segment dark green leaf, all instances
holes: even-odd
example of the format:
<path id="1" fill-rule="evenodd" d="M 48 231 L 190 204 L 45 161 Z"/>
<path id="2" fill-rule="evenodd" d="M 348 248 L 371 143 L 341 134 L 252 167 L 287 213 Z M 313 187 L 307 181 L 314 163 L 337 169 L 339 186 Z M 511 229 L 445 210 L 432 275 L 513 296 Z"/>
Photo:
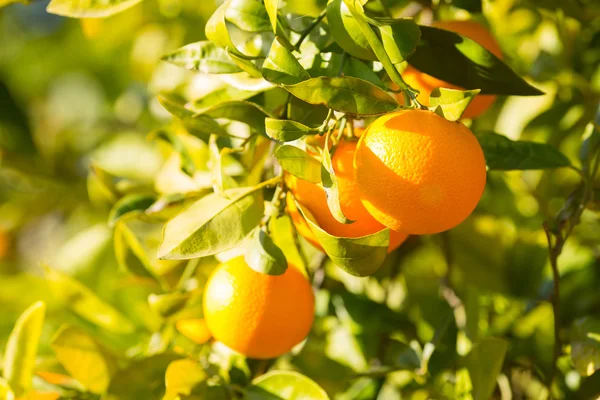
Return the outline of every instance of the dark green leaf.
<path id="1" fill-rule="evenodd" d="M 329 143 L 331 132 L 330 130 L 326 135 L 323 153 L 323 157 L 321 167 L 321 182 L 326 195 L 328 207 L 333 217 L 339 222 L 343 224 L 348 224 L 354 222 L 354 221 L 347 218 L 344 214 L 341 208 L 339 187 L 331 159 L 331 154 L 329 151 Z M 335 147 L 333 149 L 335 152 Z"/>
<path id="2" fill-rule="evenodd" d="M 362 277 L 370 275 L 377 271 L 384 262 L 389 244 L 389 229 L 385 229 L 379 232 L 366 236 L 355 238 L 344 238 L 331 235 L 319 227 L 313 216 L 307 210 L 297 203 L 296 205 L 314 233 L 322 247 L 335 264 L 351 275 Z"/>
<path id="3" fill-rule="evenodd" d="M 554 147 L 548 144 L 525 141 L 513 141 L 504 136 L 491 132 L 475 134 L 483 150 L 488 168 L 491 170 L 513 170 L 542 169 L 564 167 L 570 166 L 571 164 L 568 158 Z"/>
<path id="4" fill-rule="evenodd" d="M 459 8 L 466 10 L 472 13 L 481 13 L 482 11 L 482 0 L 451 0 L 451 4 L 456 7 Z"/>
<path id="5" fill-rule="evenodd" d="M 125 317 L 115 309 L 95 295 L 91 290 L 76 280 L 62 273 L 47 266 L 44 266 L 45 275 L 52 291 L 57 298 L 64 306 L 83 318 L 103 329 L 120 334 L 132 334 L 136 327 Z"/>
<path id="6" fill-rule="evenodd" d="M 225 10 L 225 19 L 243 30 L 251 32 L 256 32 L 267 31 L 271 29 L 271 25 L 268 13 L 261 0 L 231 0 Z"/>
<path id="7" fill-rule="evenodd" d="M 371 83 L 364 80 L 352 77 L 316 77 L 294 85 L 285 85 L 285 89 L 300 99 L 311 104 L 320 104 L 337 111 L 358 115 L 376 115 L 390 112 L 396 110 L 400 107 L 396 100 L 385 91 L 379 88 Z"/>
<path id="8" fill-rule="evenodd" d="M 261 107 L 254 103 L 243 101 L 228 101 L 213 106 L 200 112 L 193 117 L 194 120 L 207 117 L 216 118 L 223 118 L 242 122 L 250 126 L 249 127 L 258 132 L 266 135 L 265 126 L 265 117 L 271 117 L 270 113 L 265 110 Z"/>
<path id="9" fill-rule="evenodd" d="M 253 269 L 258 272 L 270 275 L 282 275 L 287 270 L 287 261 L 281 249 L 275 244 L 271 238 L 263 229 L 257 228 L 253 235 L 252 240 L 247 249 L 245 256 L 246 263 Z"/>
<path id="10" fill-rule="evenodd" d="M 506 353 L 508 348 L 508 342 L 502 339 L 489 337 L 482 340 L 474 346 L 470 353 L 466 356 L 465 363 L 470 375 L 473 388 L 472 394 L 474 400 L 485 400 L 490 399 L 496 385 L 496 381 L 498 376 L 501 371 Z"/>
<path id="11" fill-rule="evenodd" d="M 207 41 L 199 41 L 201 42 L 192 43 L 178 49 L 162 57 L 162 60 L 183 68 L 193 71 L 197 71 L 209 74 L 225 74 L 234 73 L 242 71 L 223 49 L 218 47 L 214 43 Z"/>
<path id="12" fill-rule="evenodd" d="M 477 89 L 475 90 L 465 91 L 443 88 L 435 88 L 430 95 L 430 106 L 436 113 L 450 121 L 458 121 L 470 103 L 480 91 Z"/>
<path id="13" fill-rule="evenodd" d="M 273 139 L 282 142 L 287 142 L 296 140 L 312 132 L 315 132 L 315 130 L 301 123 L 295 121 L 270 118 L 265 118 L 265 127 L 267 135 Z"/>
<path id="14" fill-rule="evenodd" d="M 332 0 L 327 6 L 327 18 L 330 30 L 337 44 L 348 53 L 355 57 L 367 60 L 376 60 L 375 55 L 371 49 L 369 42 L 360 27 L 355 17 L 353 17 L 346 4 L 341 0 Z"/>
<path id="15" fill-rule="evenodd" d="M 233 248 L 247 237 L 260 222 L 263 212 L 262 185 L 251 188 L 230 189 L 224 193 L 227 197 L 211 194 L 193 203 L 165 225 L 163 239 L 158 252 L 159 258 L 166 259 L 187 259 L 212 255 Z"/>
<path id="16" fill-rule="evenodd" d="M 28 120 L 25 111 L 13 97 L 8 87 L 0 79 L 0 149 L 13 154 L 30 154 L 35 152 L 36 150 Z M 0 1 L 0 7 L 2 7 L 2 1 Z M 27 1 L 22 2 L 27 3 Z"/>
<path id="17" fill-rule="evenodd" d="M 303 400 L 307 399 L 316 400 L 328 400 L 329 398 L 324 390 L 312 380 L 305 376 L 293 371 L 272 371 L 255 379 L 247 390 L 247 396 L 248 400 L 279 400 L 283 399 L 290 400 Z"/>
<path id="18" fill-rule="evenodd" d="M 417 49 L 410 59 L 410 64 L 419 70 L 440 79 L 466 89 L 480 89 L 482 94 L 513 95 L 539 95 L 543 93 L 525 81 L 500 59 L 473 40 L 453 32 L 428 26 L 420 26 L 422 36 Z M 440 60 L 451 60 L 451 62 L 440 62 Z"/>
<path id="19" fill-rule="evenodd" d="M 283 169 L 287 172 L 299 178 L 315 183 L 321 182 L 321 163 L 313 157 L 303 150 L 291 145 L 281 145 L 275 152 L 275 156 Z"/>
<path id="20" fill-rule="evenodd" d="M 3 376 L 11 390 L 16 396 L 20 396 L 24 394 L 31 388 L 36 359 L 37 352 L 44 321 L 46 308 L 46 304 L 40 301 L 33 304 L 23 312 L 15 324 L 8 339 L 3 357 Z"/>
<path id="21" fill-rule="evenodd" d="M 268 58 L 265 61 L 262 68 L 262 76 L 268 81 L 277 84 L 287 84 L 285 85 L 295 84 L 310 79 L 310 76 L 298 61 L 286 47 L 276 38 L 273 42 Z"/>
<path id="22" fill-rule="evenodd" d="M 108 387 L 111 378 L 115 372 L 117 367 L 116 362 L 103 346 L 83 331 L 72 326 L 64 325 L 56 333 L 51 342 L 51 346 L 55 353 L 58 360 L 69 374 L 83 385 L 85 389 L 94 393 L 103 393 Z"/>
<path id="23" fill-rule="evenodd" d="M 156 196 L 151 194 L 130 194 L 120 199 L 112 209 L 109 215 L 108 222 L 109 226 L 114 227 L 117 221 L 122 218 L 128 216 L 143 214 L 147 208 L 149 208 L 156 200 Z"/>
<path id="24" fill-rule="evenodd" d="M 77 0 L 52 0 L 47 7 L 47 12 L 53 14 L 69 17 L 78 18 L 104 18 L 121 12 L 139 3 L 142 0 L 115 0 L 101 1 L 87 0 L 83 1 Z"/>

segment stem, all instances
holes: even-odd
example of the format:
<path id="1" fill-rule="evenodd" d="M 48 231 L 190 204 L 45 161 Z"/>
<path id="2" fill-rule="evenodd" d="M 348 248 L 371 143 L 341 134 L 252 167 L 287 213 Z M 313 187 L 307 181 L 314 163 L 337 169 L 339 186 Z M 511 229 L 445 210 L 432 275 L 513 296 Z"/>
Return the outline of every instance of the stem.
<path id="1" fill-rule="evenodd" d="M 195 274 L 198 267 L 200 263 L 200 259 L 199 258 L 197 259 L 193 259 L 189 261 L 184 270 L 177 284 L 177 289 L 183 289 L 185 282 L 192 278 Z"/>
<path id="2" fill-rule="evenodd" d="M 325 9 L 321 11 L 321 12 L 309 26 L 303 30 L 300 37 L 294 46 L 295 48 L 299 49 L 300 46 L 305 39 L 310 33 L 320 22 L 325 16 L 326 14 L 326 9 Z"/>
<path id="3" fill-rule="evenodd" d="M 348 124 L 347 122 L 348 132 L 347 137 L 350 139 L 354 139 L 354 134 L 355 136 L 354 129 L 354 122 L 352 116 L 348 116 Z"/>
<path id="4" fill-rule="evenodd" d="M 550 261 L 553 277 L 553 293 L 551 301 L 554 315 L 554 332 L 555 340 L 553 350 L 553 359 L 550 373 L 547 380 L 547 385 L 551 394 L 552 391 L 551 386 L 555 376 L 557 367 L 557 361 L 561 353 L 562 346 L 560 338 L 560 276 L 558 268 L 558 257 L 562 249 L 562 245 L 559 247 L 552 247 L 552 239 L 550 231 L 545 227 L 546 236 L 548 241 L 549 249 Z"/>

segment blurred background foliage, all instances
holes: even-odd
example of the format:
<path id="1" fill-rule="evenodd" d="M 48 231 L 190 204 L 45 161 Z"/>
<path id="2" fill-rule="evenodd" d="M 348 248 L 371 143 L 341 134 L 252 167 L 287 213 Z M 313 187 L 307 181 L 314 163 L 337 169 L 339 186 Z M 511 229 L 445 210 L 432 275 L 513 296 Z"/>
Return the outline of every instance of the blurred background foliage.
<path id="1" fill-rule="evenodd" d="M 110 383 L 117 398 L 150 399 L 161 391 L 144 383 L 152 376 L 162 377 L 175 352 L 193 354 L 204 351 L 226 381 L 244 385 L 264 367 L 236 356 L 217 345 L 207 349 L 175 331 L 172 322 L 201 315 L 201 289 L 210 271 L 218 264 L 215 258 L 202 259 L 183 301 L 187 306 L 174 314 L 159 299 L 176 286 L 187 263 L 155 259 L 165 215 L 151 220 L 129 220 L 112 228 L 106 224 L 111 203 L 124 192 L 144 193 L 154 186 L 160 193 L 196 192 L 211 186 L 200 172 L 192 179 L 180 171 L 169 144 L 149 137 L 150 132 L 173 123 L 156 98 L 159 93 L 173 93 L 192 102 L 228 84 L 227 79 L 193 73 L 160 61 L 161 56 L 187 43 L 204 39 L 204 24 L 218 5 L 214 0 L 148 0 L 110 18 L 74 20 L 46 13 L 44 0 L 0 8 L 0 350 L 4 345 L 17 318 L 33 301 L 44 300 L 48 306 L 36 371 L 68 372 L 49 343 L 64 322 L 93 336 L 112 354 L 139 360 L 121 372 L 123 382 Z M 469 359 L 462 359 L 474 343 L 488 336 L 505 338 L 510 345 L 493 398 L 538 399 L 550 396 L 543 382 L 551 367 L 554 338 L 552 309 L 548 301 L 553 289 L 543 222 L 554 218 L 580 180 L 570 168 L 544 171 L 491 172 L 483 199 L 473 216 L 445 237 L 411 237 L 374 276 L 356 279 L 325 261 L 325 274 L 318 274 L 317 319 L 306 346 L 298 353 L 280 358 L 273 368 L 297 370 L 316 381 L 335 399 L 460 398 L 470 390 L 462 380 L 461 368 L 470 368 Z M 576 164 L 585 126 L 594 119 L 600 98 L 600 3 L 594 0 L 488 0 L 474 17 L 487 23 L 499 42 L 508 64 L 547 94 L 539 97 L 503 97 L 483 116 L 472 123 L 472 130 L 493 130 L 511 138 L 547 142 L 559 148 Z M 559 391 L 561 398 L 594 398 L 600 391 L 600 233 L 596 210 L 586 210 L 560 258 L 562 335 L 568 351 L 559 361 Z M 415 2 L 383 0 L 391 10 L 418 17 L 421 22 L 468 16 L 467 11 L 439 1 L 431 11 L 428 0 Z M 440 293 L 440 284 L 448 275 L 447 252 L 452 254 L 452 284 L 463 303 L 454 310 Z M 288 1 L 291 11 L 316 16 L 325 6 L 325 1 Z M 206 169 L 207 145 L 196 138 L 187 138 L 193 161 Z M 227 175 L 241 175 L 245 164 L 241 157 L 231 156 L 226 163 Z M 322 256 L 304 243 L 310 267 L 321 267 Z M 42 389 L 47 383 L 38 376 L 34 384 Z M 74 308 L 74 298 L 84 302 Z M 43 263 L 54 268 L 44 272 Z"/>

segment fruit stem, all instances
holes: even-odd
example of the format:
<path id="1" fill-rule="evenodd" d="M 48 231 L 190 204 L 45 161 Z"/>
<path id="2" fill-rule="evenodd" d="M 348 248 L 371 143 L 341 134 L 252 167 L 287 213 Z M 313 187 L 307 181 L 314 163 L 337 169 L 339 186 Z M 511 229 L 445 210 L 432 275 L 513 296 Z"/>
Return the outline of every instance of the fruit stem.
<path id="1" fill-rule="evenodd" d="M 321 12 L 313 21 L 308 27 L 303 30 L 300 37 L 294 46 L 295 48 L 299 49 L 300 46 L 305 39 L 310 33 L 320 22 L 325 16 L 326 14 L 326 9 L 325 9 L 321 11 Z"/>

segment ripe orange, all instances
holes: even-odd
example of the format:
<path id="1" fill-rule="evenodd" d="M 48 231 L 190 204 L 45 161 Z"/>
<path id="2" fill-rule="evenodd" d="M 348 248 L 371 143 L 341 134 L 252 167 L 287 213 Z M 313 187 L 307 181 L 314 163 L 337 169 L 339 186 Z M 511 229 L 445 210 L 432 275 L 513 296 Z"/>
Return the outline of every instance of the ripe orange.
<path id="1" fill-rule="evenodd" d="M 286 185 L 293 194 L 296 200 L 312 214 L 321 228 L 330 234 L 340 237 L 360 237 L 375 233 L 385 229 L 383 225 L 375 220 L 363 205 L 360 199 L 353 166 L 353 160 L 357 142 L 343 139 L 339 144 L 332 158 L 332 163 L 339 186 L 340 203 L 342 211 L 347 218 L 356 222 L 349 224 L 344 224 L 337 221 L 330 212 L 327 203 L 326 194 L 321 186 L 298 178 L 292 175 L 286 175 L 285 179 Z M 287 209 L 298 232 L 308 241 L 316 247 L 323 250 L 307 223 L 297 209 L 290 196 L 286 199 Z M 391 231 L 388 251 L 392 251 L 400 246 L 408 236 L 402 233 Z M 363 130 L 357 130 L 359 134 Z"/>
<path id="2" fill-rule="evenodd" d="M 216 339 L 232 349 L 252 358 L 265 359 L 277 357 L 289 351 L 308 335 L 314 318 L 314 297 L 311 286 L 303 274 L 294 265 L 289 265 L 285 273 L 278 276 L 273 276 L 256 272 L 247 265 L 243 257 L 237 257 L 222 264 L 213 272 L 205 287 L 203 307 L 206 321 L 210 330 Z"/>
<path id="3" fill-rule="evenodd" d="M 451 229 L 469 216 L 476 206 L 483 192 L 486 181 L 486 165 L 482 150 L 474 135 L 461 122 L 451 122 L 428 110 L 402 110 L 381 117 L 371 124 L 359 141 L 355 155 L 356 182 L 362 201 L 366 208 L 378 221 L 391 229 L 412 234 L 431 234 Z"/>
<path id="4" fill-rule="evenodd" d="M 201 344 L 206 343 L 212 336 L 205 319 L 198 318 L 196 319 L 192 319 L 180 320 L 176 322 L 176 328 L 180 333 L 196 343 Z"/>
<path id="5" fill-rule="evenodd" d="M 439 21 L 434 23 L 433 26 L 455 32 L 474 40 L 493 54 L 502 60 L 502 54 L 501 49 L 495 39 L 487 29 L 478 23 L 473 21 L 460 21 Z M 462 90 L 462 88 L 424 73 L 409 65 L 402 75 L 406 83 L 410 86 L 421 91 L 417 98 L 421 104 L 429 106 L 429 97 L 432 90 L 439 87 Z M 462 116 L 465 118 L 474 118 L 482 114 L 492 105 L 496 98 L 494 95 L 477 95 L 469 105 Z M 404 97 L 401 93 L 398 97 L 399 101 L 404 101 Z"/>

